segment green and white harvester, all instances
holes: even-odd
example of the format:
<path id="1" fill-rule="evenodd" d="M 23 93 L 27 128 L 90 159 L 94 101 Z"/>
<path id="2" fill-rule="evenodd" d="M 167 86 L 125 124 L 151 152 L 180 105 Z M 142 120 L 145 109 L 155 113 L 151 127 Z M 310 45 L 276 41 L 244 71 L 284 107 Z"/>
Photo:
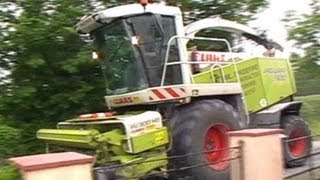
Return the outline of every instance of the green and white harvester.
<path id="1" fill-rule="evenodd" d="M 195 179 L 199 180 L 229 179 L 229 162 L 224 160 L 230 157 L 227 131 L 251 128 L 284 128 L 284 139 L 292 139 L 311 135 L 307 123 L 299 116 L 302 103 L 294 100 L 293 96 L 296 92 L 295 83 L 289 60 L 277 56 L 282 49 L 280 45 L 261 36 L 249 27 L 217 17 L 206 18 L 184 26 L 181 12 L 179 8 L 156 3 L 152 4 L 143 3 L 119 6 L 85 15 L 76 26 L 77 33 L 91 37 L 94 49 L 93 58 L 101 62 L 102 72 L 106 80 L 106 111 L 86 114 L 58 123 L 57 129 L 42 129 L 37 132 L 37 137 L 47 143 L 49 151 L 70 150 L 78 150 L 95 156 L 95 166 L 107 173 L 96 173 L 96 179 L 136 178 L 152 172 L 164 172 L 169 169 L 177 169 L 205 163 L 209 165 L 195 168 L 187 168 L 182 171 L 170 171 L 162 174 L 161 178 L 178 179 Z M 265 49 L 265 53 L 250 54 L 235 52 L 228 41 L 224 39 L 195 36 L 198 32 L 208 30 L 227 31 L 234 35 L 240 36 L 258 44 Z M 310 153 L 311 139 L 301 139 L 284 144 L 284 158 L 286 165 L 291 167 L 305 164 L 305 159 L 298 159 Z M 210 44 L 223 44 L 224 50 L 217 51 L 210 49 Z M 199 41 L 208 43 L 208 49 L 196 45 Z M 149 176 L 149 180 L 161 177 Z M 171 158 L 181 156 L 185 158 Z"/>

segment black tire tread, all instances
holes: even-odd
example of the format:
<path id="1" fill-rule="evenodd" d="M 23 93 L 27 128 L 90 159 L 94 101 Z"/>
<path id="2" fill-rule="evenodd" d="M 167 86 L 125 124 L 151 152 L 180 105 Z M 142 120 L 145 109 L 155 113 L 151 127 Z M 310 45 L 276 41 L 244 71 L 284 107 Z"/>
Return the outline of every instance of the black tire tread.
<path id="1" fill-rule="evenodd" d="M 220 100 L 215 99 L 213 100 L 203 100 L 195 102 L 184 107 L 178 110 L 175 117 L 170 121 L 171 125 L 171 132 L 173 136 L 173 141 L 174 141 L 172 149 L 169 155 L 181 155 L 185 154 L 192 153 L 193 144 L 192 140 L 192 136 L 198 136 L 191 133 L 191 130 L 201 121 L 207 121 L 205 117 L 210 116 L 211 111 L 214 110 L 219 114 L 216 116 L 222 116 L 226 114 L 233 119 L 240 119 L 238 112 L 234 110 L 232 106 Z M 170 175 L 172 177 L 169 179 L 200 179 L 198 180 L 214 179 L 211 177 L 207 177 L 203 174 L 204 175 L 197 174 L 196 169 L 195 171 L 191 170 L 181 171 L 177 171 Z M 174 161 L 169 162 L 169 167 L 174 169 L 187 166 L 194 165 L 194 160 L 191 156 L 190 158 L 185 158 Z M 228 172 L 222 171 L 224 172 L 218 172 L 215 175 L 215 179 L 228 179 Z M 240 130 L 240 125 L 233 121 L 235 127 Z M 174 140 L 179 139 L 179 142 Z"/>
<path id="2" fill-rule="evenodd" d="M 281 128 L 283 128 L 285 132 L 286 136 L 288 132 L 286 131 L 290 130 L 295 124 L 299 124 L 302 125 L 298 127 L 303 127 L 307 136 L 311 135 L 311 131 L 309 128 L 308 124 L 302 117 L 295 115 L 286 115 L 282 117 L 281 122 Z M 284 154 L 285 162 L 286 166 L 291 168 L 293 167 L 297 167 L 302 166 L 306 163 L 307 159 L 307 158 L 295 160 L 297 158 L 292 158 L 292 156 L 290 156 L 290 153 L 287 148 L 288 148 L 286 144 L 284 142 Z M 311 153 L 312 147 L 312 139 L 310 138 L 308 138 L 308 144 L 307 148 L 308 148 L 303 156 L 309 155 Z"/>

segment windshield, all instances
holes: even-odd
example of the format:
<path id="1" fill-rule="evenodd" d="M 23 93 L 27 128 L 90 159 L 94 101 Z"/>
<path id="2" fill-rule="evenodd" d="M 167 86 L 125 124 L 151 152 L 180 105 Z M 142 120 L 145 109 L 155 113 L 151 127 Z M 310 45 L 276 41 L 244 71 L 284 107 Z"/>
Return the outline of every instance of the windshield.
<path id="1" fill-rule="evenodd" d="M 118 19 L 92 32 L 91 35 L 93 39 L 95 50 L 102 65 L 102 68 L 106 82 L 107 95 L 111 95 L 122 94 L 160 85 L 164 63 L 166 44 L 170 37 L 175 35 L 174 17 L 149 14 L 144 14 L 136 16 Z M 178 75 L 172 75 L 166 84 L 177 84 L 181 83 L 180 67 L 170 67 L 171 71 L 176 73 Z M 178 49 L 173 47 L 173 56 L 168 61 L 178 61 Z"/>
<path id="2" fill-rule="evenodd" d="M 99 57 L 101 61 L 103 73 L 106 80 L 107 95 L 120 94 L 140 90 L 149 86 L 143 72 L 141 70 L 143 69 L 140 64 L 136 61 L 135 54 L 136 53 L 133 47 L 131 40 L 128 35 L 125 29 L 123 21 L 116 21 L 110 25 L 102 28 L 94 32 L 93 39 L 95 50 Z"/>

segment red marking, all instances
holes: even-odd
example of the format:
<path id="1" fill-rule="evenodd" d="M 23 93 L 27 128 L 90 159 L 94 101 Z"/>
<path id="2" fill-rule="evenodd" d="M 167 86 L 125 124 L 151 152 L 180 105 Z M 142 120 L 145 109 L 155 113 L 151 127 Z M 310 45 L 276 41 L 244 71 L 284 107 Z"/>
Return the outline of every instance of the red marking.
<path id="1" fill-rule="evenodd" d="M 200 60 L 204 62 L 224 62 L 225 60 L 225 55 L 223 54 L 216 54 L 213 52 L 198 52 L 200 57 Z"/>
<path id="2" fill-rule="evenodd" d="M 114 112 L 105 112 L 105 116 L 108 117 L 112 116 L 117 113 Z"/>
<path id="3" fill-rule="evenodd" d="M 161 99 L 165 99 L 166 97 L 159 91 L 155 89 L 151 91 L 157 96 L 157 97 Z"/>
<path id="4" fill-rule="evenodd" d="M 99 113 L 84 114 L 83 114 L 78 117 L 83 118 L 91 118 L 106 117 L 110 117 L 114 115 L 115 114 L 117 113 L 114 112 L 97 112 Z"/>
<path id="5" fill-rule="evenodd" d="M 172 88 L 165 88 L 165 89 L 171 96 L 176 97 L 180 97 L 180 95 L 175 92 Z"/>

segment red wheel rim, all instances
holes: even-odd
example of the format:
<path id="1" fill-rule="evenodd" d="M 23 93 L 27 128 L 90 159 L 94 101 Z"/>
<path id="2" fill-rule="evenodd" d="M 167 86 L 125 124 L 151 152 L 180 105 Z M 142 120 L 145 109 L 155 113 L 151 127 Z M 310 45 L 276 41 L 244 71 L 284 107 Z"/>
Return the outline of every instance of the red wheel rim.
<path id="1" fill-rule="evenodd" d="M 291 155 L 297 157 L 303 155 L 307 147 L 307 139 L 301 139 L 295 140 L 293 139 L 298 138 L 306 136 L 303 130 L 301 130 L 297 128 L 292 131 L 289 136 L 289 140 L 292 139 L 294 140 L 290 142 L 289 143 L 289 150 Z"/>
<path id="2" fill-rule="evenodd" d="M 211 168 L 215 170 L 219 170 L 220 171 L 225 169 L 228 167 L 229 163 L 228 161 L 218 162 L 226 159 L 229 157 L 229 153 L 227 149 L 229 145 L 227 133 L 229 130 L 228 126 L 227 126 L 223 124 L 215 124 L 208 129 L 205 138 L 204 150 L 207 151 L 211 151 L 205 154 L 205 156 L 209 164 L 210 163 L 214 163 L 210 165 Z"/>

